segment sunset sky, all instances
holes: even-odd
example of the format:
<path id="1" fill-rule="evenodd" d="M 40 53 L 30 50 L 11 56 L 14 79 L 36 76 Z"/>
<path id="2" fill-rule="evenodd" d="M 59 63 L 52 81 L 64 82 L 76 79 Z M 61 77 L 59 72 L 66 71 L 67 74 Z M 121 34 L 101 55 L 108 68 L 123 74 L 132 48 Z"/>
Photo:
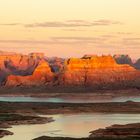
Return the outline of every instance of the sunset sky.
<path id="1" fill-rule="evenodd" d="M 0 50 L 4 51 L 17 52 L 27 53 L 34 52 L 44 52 L 48 56 L 75 57 L 79 57 L 85 54 L 129 54 L 131 57 L 136 58 L 140 57 L 140 0 L 0 0 Z"/>

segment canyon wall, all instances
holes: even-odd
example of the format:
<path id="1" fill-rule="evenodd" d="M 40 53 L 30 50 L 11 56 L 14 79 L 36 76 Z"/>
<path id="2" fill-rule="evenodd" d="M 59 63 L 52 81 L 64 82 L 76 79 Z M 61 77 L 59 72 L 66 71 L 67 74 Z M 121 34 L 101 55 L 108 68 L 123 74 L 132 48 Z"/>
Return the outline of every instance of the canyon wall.
<path id="1" fill-rule="evenodd" d="M 35 69 L 32 75 L 26 76 L 19 76 L 11 75 L 7 77 L 9 78 L 7 78 L 5 86 L 14 86 L 12 87 L 19 86 L 36 86 L 48 84 L 48 83 L 53 82 L 54 75 L 51 71 L 51 68 L 50 68 L 48 63 L 46 61 L 42 60 L 43 61 L 40 61 L 38 65 Z"/>
<path id="2" fill-rule="evenodd" d="M 31 86 L 39 86 L 62 87 L 88 87 L 102 89 L 113 89 L 114 87 L 121 88 L 129 87 L 140 88 L 140 70 L 135 69 L 134 67 L 129 64 L 117 64 L 120 63 L 131 62 L 128 56 L 121 59 L 119 57 L 121 56 L 104 56 L 90 55 L 86 55 L 81 58 L 71 58 L 66 60 L 64 59 L 55 57 L 51 58 L 46 57 L 41 53 L 32 53 L 28 55 L 16 54 L 0 54 L 0 82 L 1 86 L 8 87 Z M 116 58 L 120 61 L 117 63 Z"/>
<path id="3" fill-rule="evenodd" d="M 86 57 L 81 59 L 75 58 L 68 59 L 65 63 L 64 68 L 60 75 L 59 76 L 59 84 L 69 86 L 67 85 L 75 86 L 73 85 L 82 86 L 97 86 L 101 87 L 114 84 L 115 85 L 124 85 L 130 82 L 139 80 L 140 76 L 140 71 L 137 70 L 129 65 L 125 64 L 117 64 L 115 60 L 114 60 L 112 56 L 105 56 L 97 57 L 99 56 L 95 56 L 91 57 Z"/>

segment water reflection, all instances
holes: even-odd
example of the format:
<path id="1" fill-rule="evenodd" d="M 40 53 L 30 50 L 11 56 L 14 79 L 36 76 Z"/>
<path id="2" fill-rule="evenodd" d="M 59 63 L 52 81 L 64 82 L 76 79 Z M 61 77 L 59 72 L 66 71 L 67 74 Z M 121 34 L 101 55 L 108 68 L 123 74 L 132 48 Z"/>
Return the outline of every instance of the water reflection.
<path id="1" fill-rule="evenodd" d="M 26 140 L 30 140 L 37 137 L 45 135 L 49 136 L 76 137 L 85 137 L 89 136 L 89 132 L 96 129 L 101 128 L 114 124 L 123 124 L 140 122 L 140 114 L 97 114 L 91 113 L 93 114 L 84 114 L 64 115 L 48 115 L 55 119 L 55 121 L 51 123 L 40 125 L 28 125 L 12 126 L 14 127 L 7 130 L 9 130 L 15 133 L 14 134 L 13 136 L 8 136 L 3 138 L 3 140 L 20 140 L 18 139 Z"/>

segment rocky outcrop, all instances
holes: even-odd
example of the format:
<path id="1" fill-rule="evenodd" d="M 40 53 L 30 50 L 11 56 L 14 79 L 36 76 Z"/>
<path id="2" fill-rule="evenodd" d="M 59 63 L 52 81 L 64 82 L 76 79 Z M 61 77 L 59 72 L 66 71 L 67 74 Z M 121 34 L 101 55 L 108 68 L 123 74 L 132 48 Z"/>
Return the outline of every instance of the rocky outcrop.
<path id="1" fill-rule="evenodd" d="M 113 57 L 118 64 L 126 64 L 133 65 L 131 58 L 129 55 L 114 55 Z"/>
<path id="2" fill-rule="evenodd" d="M 136 62 L 135 64 L 134 62 L 134 65 L 136 69 L 140 69 L 140 60 L 139 58 Z"/>
<path id="3" fill-rule="evenodd" d="M 111 56 L 86 55 L 81 58 L 71 58 L 66 60 L 61 58 L 54 57 L 50 58 L 45 57 L 43 53 L 32 53 L 28 55 L 16 54 L 11 54 L 0 53 L 0 84 L 7 86 L 24 86 L 49 85 L 58 86 L 58 85 L 67 87 L 72 86 L 89 87 L 103 89 L 108 89 L 116 87 L 129 87 L 131 84 L 131 87 L 140 88 L 140 71 L 127 64 L 132 62 L 129 56 L 124 55 L 118 56 L 114 56 L 114 58 Z M 128 63 L 126 64 L 120 64 L 122 63 Z M 137 65 L 139 64 L 137 60 Z M 118 61 L 118 63 L 115 62 Z"/>
<path id="4" fill-rule="evenodd" d="M 45 61 L 44 60 L 40 61 L 40 62 L 34 71 L 32 75 L 26 76 L 18 76 L 12 75 L 8 76 L 7 80 L 5 85 L 8 86 L 33 86 L 33 85 L 35 86 L 44 85 L 49 83 L 53 81 L 54 76 L 52 72 L 51 73 L 51 68 L 50 68 L 48 63 Z"/>
<path id="5" fill-rule="evenodd" d="M 138 138 L 140 139 L 140 123 L 135 123 L 135 124 L 119 125 L 113 125 L 109 127 L 107 127 L 104 129 L 100 129 L 90 132 L 91 133 L 90 137 L 93 138 L 116 138 L 116 139 L 119 138 L 135 138 L 139 139 Z"/>
<path id="6" fill-rule="evenodd" d="M 57 73 L 61 71 L 63 67 L 65 59 L 56 57 L 51 57 L 53 58 L 47 58 L 47 60 L 53 72 Z"/>
<path id="7" fill-rule="evenodd" d="M 5 80 L 8 75 L 21 75 L 19 76 L 31 75 L 36 67 L 37 67 L 38 63 L 42 60 L 44 55 L 39 53 L 40 54 L 32 53 L 28 55 L 25 55 L 13 53 L 7 53 L 1 52 L 0 55 L 0 84 L 2 84 Z"/>
<path id="8" fill-rule="evenodd" d="M 59 84 L 62 85 L 68 86 L 71 85 L 89 86 L 103 88 L 109 85 L 110 86 L 114 85 L 112 84 L 121 86 L 122 85 L 127 85 L 128 82 L 133 81 L 134 81 L 140 78 L 140 71 L 138 71 L 129 65 L 126 64 L 122 65 L 117 64 L 114 59 L 110 56 L 95 56 L 93 57 L 85 57 L 81 59 L 77 58 L 72 58 L 66 61 L 63 70 L 59 76 Z"/>
<path id="9" fill-rule="evenodd" d="M 133 61 L 132 60 L 130 56 L 128 55 L 114 55 L 113 57 L 118 64 L 128 64 L 136 69 L 138 69 L 139 71 L 140 67 L 140 59 Z"/>
<path id="10" fill-rule="evenodd" d="M 1 129 L 11 128 L 13 124 L 14 125 L 21 125 L 36 124 L 42 124 L 49 123 L 55 120 L 52 119 L 54 118 L 48 117 L 42 117 L 34 115 L 30 115 L 16 114 L 10 114 L 12 113 L 8 114 L 2 113 L 0 115 L 0 129 L 3 128 Z M 13 133 L 7 130 L 0 130 L 0 138 L 1 138 L 8 135 L 13 135 Z"/>
<path id="11" fill-rule="evenodd" d="M 0 138 L 1 138 L 8 135 L 13 135 L 13 132 L 11 132 L 7 130 L 0 130 Z"/>

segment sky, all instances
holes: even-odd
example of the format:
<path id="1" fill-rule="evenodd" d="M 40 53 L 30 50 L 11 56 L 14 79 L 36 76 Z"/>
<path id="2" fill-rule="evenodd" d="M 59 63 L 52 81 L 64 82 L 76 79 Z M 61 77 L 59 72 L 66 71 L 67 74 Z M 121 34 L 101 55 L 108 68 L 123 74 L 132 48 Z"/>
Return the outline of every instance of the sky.
<path id="1" fill-rule="evenodd" d="M 100 55 L 105 54 L 129 54 L 133 58 L 140 58 L 140 0 L 0 0 L 0 50 L 5 51 L 25 53 L 36 52 L 43 52 L 48 56 L 71 57 L 80 57 L 86 54 L 96 54 Z"/>

